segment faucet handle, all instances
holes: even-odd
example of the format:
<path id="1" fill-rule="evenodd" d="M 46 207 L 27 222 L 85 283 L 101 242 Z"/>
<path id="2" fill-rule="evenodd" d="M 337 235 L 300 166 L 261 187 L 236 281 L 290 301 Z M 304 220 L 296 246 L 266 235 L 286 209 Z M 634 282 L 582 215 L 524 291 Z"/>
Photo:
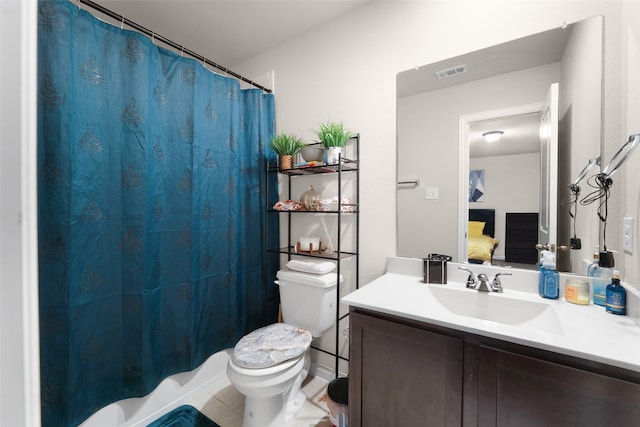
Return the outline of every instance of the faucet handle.
<path id="1" fill-rule="evenodd" d="M 492 289 L 497 292 L 503 292 L 503 288 L 499 277 L 502 276 L 510 276 L 513 274 L 509 272 L 500 272 L 502 273 L 498 273 L 495 275 L 491 285 Z"/>
<path id="2" fill-rule="evenodd" d="M 475 288 L 476 282 L 476 278 L 474 273 L 470 270 L 466 268 L 459 266 L 458 269 L 461 270 L 468 272 L 469 274 L 467 278 L 466 285 L 467 288 Z"/>

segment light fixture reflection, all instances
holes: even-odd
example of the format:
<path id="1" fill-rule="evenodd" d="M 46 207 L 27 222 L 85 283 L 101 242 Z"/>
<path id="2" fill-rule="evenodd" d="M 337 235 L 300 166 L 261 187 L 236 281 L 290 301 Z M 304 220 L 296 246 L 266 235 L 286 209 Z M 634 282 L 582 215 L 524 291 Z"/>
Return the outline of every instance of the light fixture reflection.
<path id="1" fill-rule="evenodd" d="M 482 134 L 482 135 L 487 142 L 494 142 L 499 140 L 503 134 L 505 132 L 501 131 L 489 131 L 491 132 L 486 132 Z"/>

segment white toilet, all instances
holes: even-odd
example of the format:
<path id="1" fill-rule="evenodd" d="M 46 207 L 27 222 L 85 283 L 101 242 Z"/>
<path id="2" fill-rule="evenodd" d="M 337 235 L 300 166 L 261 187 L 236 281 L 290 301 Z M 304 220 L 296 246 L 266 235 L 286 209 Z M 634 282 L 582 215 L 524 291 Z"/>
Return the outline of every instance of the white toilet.
<path id="1" fill-rule="evenodd" d="M 312 338 L 321 336 L 333 326 L 336 316 L 337 277 L 336 273 L 316 274 L 281 270 L 277 274 L 283 318 L 285 323 L 277 323 L 255 330 L 241 339 L 235 347 L 227 367 L 227 376 L 236 389 L 245 396 L 243 427 L 284 427 L 288 421 L 295 417 L 303 405 L 306 399 L 300 388 L 309 371 L 310 363 L 309 348 Z"/>

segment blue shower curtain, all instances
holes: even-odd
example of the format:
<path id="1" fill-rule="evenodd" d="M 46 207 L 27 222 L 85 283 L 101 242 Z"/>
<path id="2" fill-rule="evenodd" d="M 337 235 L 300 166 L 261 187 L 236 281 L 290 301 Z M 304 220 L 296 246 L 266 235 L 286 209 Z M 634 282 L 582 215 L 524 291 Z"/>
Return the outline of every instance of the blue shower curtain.
<path id="1" fill-rule="evenodd" d="M 265 258 L 266 190 L 275 195 L 277 182 L 264 173 L 266 161 L 275 156 L 266 144 L 275 127 L 273 96 L 258 90 L 242 90 L 236 80 L 214 74 L 199 63 L 159 47 L 140 34 L 103 23 L 65 0 L 39 2 L 39 119 L 38 128 L 41 357 L 42 408 L 43 426 L 75 426 L 106 404 L 125 398 L 145 395 L 170 374 L 194 369 L 218 350 L 231 347 L 246 332 L 274 321 L 277 315 L 277 290 L 265 280 L 267 270 L 278 268 Z M 270 237 L 277 242 L 277 221 L 270 218 Z"/>

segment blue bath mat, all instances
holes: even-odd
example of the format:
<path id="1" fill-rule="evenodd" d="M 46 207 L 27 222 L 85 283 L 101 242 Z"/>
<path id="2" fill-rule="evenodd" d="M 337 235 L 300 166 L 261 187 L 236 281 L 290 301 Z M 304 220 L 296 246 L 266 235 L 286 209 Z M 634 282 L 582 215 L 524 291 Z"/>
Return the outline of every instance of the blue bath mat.
<path id="1" fill-rule="evenodd" d="M 164 415 L 162 417 L 148 425 L 147 427 L 220 427 L 220 426 L 205 416 L 192 406 L 188 405 L 183 405 Z"/>

